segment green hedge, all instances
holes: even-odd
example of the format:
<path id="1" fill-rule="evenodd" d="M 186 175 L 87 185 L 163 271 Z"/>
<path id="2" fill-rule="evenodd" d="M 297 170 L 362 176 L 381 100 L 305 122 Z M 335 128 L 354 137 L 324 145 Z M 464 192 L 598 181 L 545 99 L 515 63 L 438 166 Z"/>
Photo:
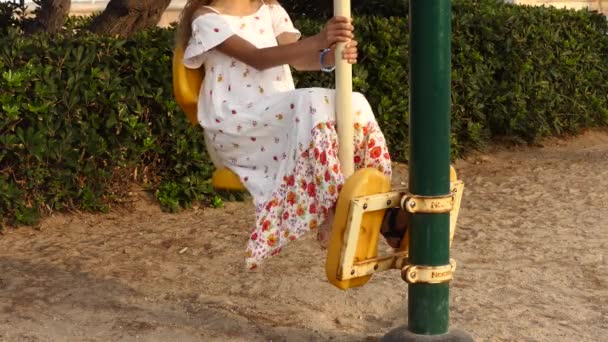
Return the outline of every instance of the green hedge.
<path id="1" fill-rule="evenodd" d="M 221 203 L 209 183 L 212 166 L 204 149 L 201 130 L 188 124 L 172 97 L 170 66 L 173 36 L 172 29 L 153 29 L 125 41 L 75 31 L 71 25 L 66 32 L 50 38 L 43 34 L 25 37 L 13 28 L 0 26 L 0 55 L 0 224 L 30 224 L 49 211 L 74 209 L 103 210 L 124 199 L 133 180 L 154 192 L 163 206 L 173 211 L 202 200 L 216 206 Z M 506 5 L 490 1 L 461 1 L 454 4 L 452 149 L 455 156 L 483 146 L 491 137 L 500 136 L 531 142 L 548 135 L 575 134 L 582 128 L 608 124 L 608 26 L 604 17 L 593 13 Z M 386 135 L 395 161 L 406 161 L 408 130 L 408 44 L 407 17 L 361 17 L 356 20 L 357 38 L 362 42 L 359 65 L 354 68 L 354 88 L 367 96 Z M 332 86 L 332 76 L 319 73 L 295 73 L 297 86 Z M 300 18 L 297 24 L 307 34 L 315 33 L 323 22 Z"/>
<path id="2" fill-rule="evenodd" d="M 351 10 L 354 17 L 362 15 L 368 15 L 372 14 L 379 17 L 404 16 L 408 13 L 409 0 L 356 0 L 351 2 Z M 291 15 L 296 18 L 318 19 L 321 20 L 330 18 L 333 13 L 333 1 L 329 0 L 309 0 L 305 1 L 299 0 L 280 0 L 281 5 L 286 8 Z"/>

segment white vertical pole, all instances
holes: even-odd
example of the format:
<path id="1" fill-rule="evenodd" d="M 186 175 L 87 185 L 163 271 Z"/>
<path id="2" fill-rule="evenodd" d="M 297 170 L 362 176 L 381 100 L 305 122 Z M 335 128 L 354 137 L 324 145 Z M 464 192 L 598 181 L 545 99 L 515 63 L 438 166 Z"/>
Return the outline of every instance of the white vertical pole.
<path id="1" fill-rule="evenodd" d="M 336 110 L 337 128 L 339 143 L 339 157 L 341 164 L 341 169 L 345 178 L 350 177 L 354 172 L 354 126 L 352 114 L 352 65 L 343 59 L 342 54 L 346 43 L 339 43 L 335 51 L 336 71 Z M 334 15 L 337 16 L 351 17 L 351 0 L 334 0 Z"/>

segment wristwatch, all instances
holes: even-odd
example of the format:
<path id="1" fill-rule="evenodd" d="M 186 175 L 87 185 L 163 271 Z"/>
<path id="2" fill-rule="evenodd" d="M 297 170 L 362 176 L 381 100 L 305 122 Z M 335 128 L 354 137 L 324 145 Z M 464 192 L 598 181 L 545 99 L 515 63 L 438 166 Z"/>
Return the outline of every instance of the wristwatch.
<path id="1" fill-rule="evenodd" d="M 324 72 L 332 72 L 335 70 L 335 66 L 330 67 L 326 67 L 324 64 L 324 61 L 325 55 L 331 51 L 332 50 L 328 48 L 324 48 L 326 49 L 321 50 L 320 55 L 320 64 L 321 68 L 320 70 Z"/>

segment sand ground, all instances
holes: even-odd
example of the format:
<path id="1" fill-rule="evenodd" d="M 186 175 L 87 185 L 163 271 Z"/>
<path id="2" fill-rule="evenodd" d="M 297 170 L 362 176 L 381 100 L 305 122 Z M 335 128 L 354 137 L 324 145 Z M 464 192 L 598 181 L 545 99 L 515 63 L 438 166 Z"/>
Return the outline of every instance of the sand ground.
<path id="1" fill-rule="evenodd" d="M 375 275 L 366 287 L 342 292 L 329 285 L 324 278 L 324 255 L 312 237 L 293 243 L 279 256 L 270 260 L 260 272 L 244 273 L 242 254 L 254 213 L 250 203 L 227 203 L 224 209 L 190 209 L 177 214 L 164 213 L 144 192 L 135 192 L 130 208 L 114 209 L 108 214 L 58 214 L 43 220 L 39 226 L 5 230 L 0 237 L 0 341 L 373 341 L 406 320 L 406 287 L 396 270 Z M 608 131 L 592 131 L 572 139 L 547 141 L 543 147 L 493 148 L 455 163 L 466 187 L 452 254 L 459 264 L 451 289 L 451 326 L 466 330 L 479 341 L 606 341 L 608 330 Z M 396 166 L 395 184 L 403 183 L 405 174 L 403 166 Z"/>

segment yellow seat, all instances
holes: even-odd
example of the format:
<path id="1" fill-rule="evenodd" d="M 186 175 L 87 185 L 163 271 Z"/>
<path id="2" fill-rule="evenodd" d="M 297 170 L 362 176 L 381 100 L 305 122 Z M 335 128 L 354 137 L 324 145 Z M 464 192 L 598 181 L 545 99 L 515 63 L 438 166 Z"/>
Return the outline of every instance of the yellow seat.
<path id="1" fill-rule="evenodd" d="M 198 125 L 198 99 L 204 76 L 204 72 L 203 68 L 195 69 L 186 68 L 182 62 L 184 53 L 184 48 L 178 45 L 174 51 L 172 66 L 173 86 L 174 96 L 178 105 L 182 108 L 191 124 Z M 246 191 L 238 176 L 223 165 L 212 145 L 209 141 L 208 135 L 205 132 L 205 144 L 209 155 L 216 169 L 212 178 L 212 185 L 217 189 L 236 191 Z"/>

